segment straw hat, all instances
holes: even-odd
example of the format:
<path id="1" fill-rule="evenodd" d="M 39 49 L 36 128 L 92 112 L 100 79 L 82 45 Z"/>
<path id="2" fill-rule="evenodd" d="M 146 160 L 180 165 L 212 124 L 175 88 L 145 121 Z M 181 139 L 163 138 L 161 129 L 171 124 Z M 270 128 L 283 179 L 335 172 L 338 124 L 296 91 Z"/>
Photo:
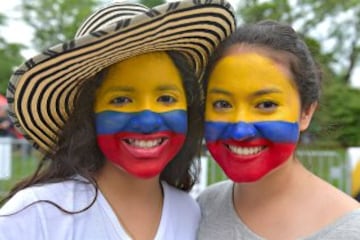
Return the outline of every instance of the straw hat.
<path id="1" fill-rule="evenodd" d="M 10 80 L 7 91 L 7 97 L 9 105 L 9 114 L 15 125 L 33 145 L 37 149 L 45 153 L 49 151 L 51 146 L 56 142 L 56 135 L 63 126 L 71 112 L 74 99 L 82 83 L 103 69 L 119 61 L 145 53 L 157 51 L 177 51 L 183 54 L 194 68 L 199 79 L 210 55 L 219 42 L 232 33 L 235 28 L 235 18 L 230 4 L 224 0 L 186 0 L 167 3 L 151 9 L 147 8 L 140 4 L 115 2 L 102 8 L 87 18 L 78 30 L 74 39 L 50 48 L 23 63 L 13 74 Z"/>

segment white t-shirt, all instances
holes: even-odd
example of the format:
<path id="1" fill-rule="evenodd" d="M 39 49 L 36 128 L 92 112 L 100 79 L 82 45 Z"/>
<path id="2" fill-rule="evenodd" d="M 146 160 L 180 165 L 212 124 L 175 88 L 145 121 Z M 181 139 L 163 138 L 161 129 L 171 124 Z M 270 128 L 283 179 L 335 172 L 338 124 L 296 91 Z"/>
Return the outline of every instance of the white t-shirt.
<path id="1" fill-rule="evenodd" d="M 8 214 L 23 209 L 19 212 L 10 216 L 0 216 L 0 240 L 18 240 L 22 239 L 31 240 L 130 240 L 131 238 L 125 231 L 109 204 L 99 190 L 95 203 L 89 209 L 77 214 L 68 214 L 58 209 L 51 204 L 45 202 L 35 203 L 29 206 L 28 205 L 39 200 L 48 200 L 56 203 L 65 210 L 72 211 L 79 211 L 89 205 L 93 199 L 95 190 L 92 185 L 70 180 L 59 183 L 48 184 L 40 186 L 34 186 L 20 191 L 7 202 L 0 210 L 0 215 Z M 190 195 L 171 186 L 163 182 L 164 201 L 161 219 L 156 235 L 155 240 L 192 240 L 196 238 L 196 233 L 200 218 L 200 209 L 196 202 L 192 199 Z"/>

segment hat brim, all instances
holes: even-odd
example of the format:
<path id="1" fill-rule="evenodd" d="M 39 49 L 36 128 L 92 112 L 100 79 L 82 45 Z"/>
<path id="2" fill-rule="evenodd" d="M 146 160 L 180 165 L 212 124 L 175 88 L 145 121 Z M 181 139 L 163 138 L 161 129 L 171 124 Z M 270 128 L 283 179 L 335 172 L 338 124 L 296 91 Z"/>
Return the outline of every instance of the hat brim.
<path id="1" fill-rule="evenodd" d="M 222 0 L 215 0 L 211 1 L 186 1 L 167 3 L 143 13 L 115 23 L 99 30 L 51 48 L 28 60 L 15 71 L 9 83 L 7 94 L 9 105 L 9 114 L 17 128 L 23 133 L 25 138 L 32 142 L 34 147 L 45 153 L 49 151 L 56 141 L 57 134 L 64 124 L 71 112 L 71 108 L 79 88 L 83 82 L 105 68 L 119 61 L 145 53 L 157 51 L 177 51 L 185 55 L 189 62 L 194 68 L 199 79 L 210 55 L 219 43 L 233 32 L 235 25 L 235 18 L 230 4 Z"/>

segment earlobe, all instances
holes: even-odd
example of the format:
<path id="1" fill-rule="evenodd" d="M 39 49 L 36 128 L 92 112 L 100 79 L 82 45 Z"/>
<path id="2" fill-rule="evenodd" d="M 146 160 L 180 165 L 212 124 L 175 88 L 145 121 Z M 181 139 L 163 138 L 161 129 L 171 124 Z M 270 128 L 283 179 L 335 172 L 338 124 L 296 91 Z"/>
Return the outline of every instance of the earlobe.
<path id="1" fill-rule="evenodd" d="M 302 131 L 306 130 L 309 126 L 312 119 L 314 113 L 318 105 L 318 103 L 316 102 L 314 102 L 306 109 L 302 111 L 300 121 L 299 123 L 300 131 Z"/>

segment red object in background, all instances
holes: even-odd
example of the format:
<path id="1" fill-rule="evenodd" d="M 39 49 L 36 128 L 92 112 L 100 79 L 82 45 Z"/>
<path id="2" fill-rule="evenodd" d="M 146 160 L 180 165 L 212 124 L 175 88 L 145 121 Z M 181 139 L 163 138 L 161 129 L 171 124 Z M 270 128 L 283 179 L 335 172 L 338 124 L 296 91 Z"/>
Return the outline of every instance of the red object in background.
<path id="1" fill-rule="evenodd" d="M 12 124 L 11 126 L 8 130 L 11 134 L 14 137 L 18 139 L 22 139 L 23 137 L 23 136 Z M 7 99 L 6 97 L 1 94 L 0 95 L 0 107 L 7 107 L 8 104 Z"/>
<path id="2" fill-rule="evenodd" d="M 0 107 L 7 106 L 8 105 L 6 97 L 0 94 Z"/>

